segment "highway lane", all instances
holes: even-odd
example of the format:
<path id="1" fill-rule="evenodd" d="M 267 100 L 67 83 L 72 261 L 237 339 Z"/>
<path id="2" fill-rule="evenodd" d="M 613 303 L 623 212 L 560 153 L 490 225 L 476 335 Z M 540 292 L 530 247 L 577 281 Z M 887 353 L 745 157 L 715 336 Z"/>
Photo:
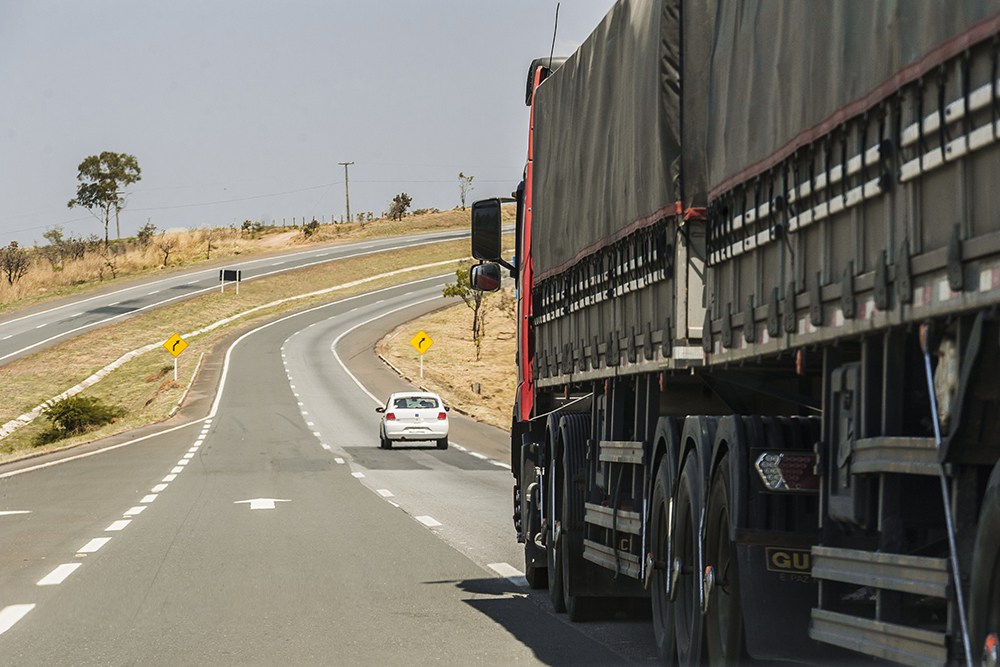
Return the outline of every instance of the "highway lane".
<path id="1" fill-rule="evenodd" d="M 380 393 L 396 380 L 386 373 L 372 379 L 363 339 L 373 328 L 360 326 L 377 315 L 440 293 L 440 283 L 389 289 L 281 319 L 246 336 L 234 346 L 212 417 L 126 447 L 0 480 L 0 511 L 30 511 L 0 516 L 0 633 L 0 655 L 18 664 L 196 663 L 263 664 L 478 662 L 484 663 L 611 664 L 649 656 L 649 624 L 619 621 L 573 626 L 549 611 L 540 594 L 515 586 L 490 565 L 519 562 L 509 523 L 510 474 L 503 467 L 455 448 L 445 451 L 411 448 L 383 452 L 377 449 L 375 403 L 337 362 L 329 347 L 339 338 L 338 354 L 362 381 Z M 396 312 L 379 323 L 386 325 L 437 304 L 429 302 Z M 456 444 L 476 429 L 456 417 Z"/>
<path id="2" fill-rule="evenodd" d="M 177 301 L 191 298 L 220 287 L 219 266 L 135 281 L 127 285 L 9 314 L 0 318 L 0 364 L 6 363 L 90 329 Z M 255 258 L 235 259 L 225 266 L 240 269 L 244 281 L 346 258 L 423 244 L 455 240 L 470 236 L 466 229 L 379 239 L 373 239 L 342 245 L 330 245 Z"/>

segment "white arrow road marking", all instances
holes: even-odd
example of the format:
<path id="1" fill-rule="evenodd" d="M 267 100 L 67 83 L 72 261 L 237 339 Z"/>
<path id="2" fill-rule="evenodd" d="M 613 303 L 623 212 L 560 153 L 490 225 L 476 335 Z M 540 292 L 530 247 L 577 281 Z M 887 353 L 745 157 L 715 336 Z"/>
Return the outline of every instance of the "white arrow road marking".
<path id="1" fill-rule="evenodd" d="M 240 501 L 235 501 L 234 504 L 249 504 L 249 509 L 254 510 L 266 509 L 268 510 L 275 509 L 275 502 L 291 502 L 287 499 L 259 498 L 256 499 L 252 499 Z"/>
<path id="2" fill-rule="evenodd" d="M 5 607 L 0 611 L 0 636 L 8 630 L 20 620 L 30 611 L 35 607 L 35 604 L 18 604 Z"/>
<path id="3" fill-rule="evenodd" d="M 14 515 L 29 514 L 31 511 L 23 510 L 11 511 L 0 511 L 0 516 Z"/>

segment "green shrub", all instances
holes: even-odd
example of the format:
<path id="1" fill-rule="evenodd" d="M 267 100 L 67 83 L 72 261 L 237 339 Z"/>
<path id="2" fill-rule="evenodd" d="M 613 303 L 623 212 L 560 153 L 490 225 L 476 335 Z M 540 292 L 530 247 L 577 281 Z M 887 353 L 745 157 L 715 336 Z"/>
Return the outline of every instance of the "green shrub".
<path id="1" fill-rule="evenodd" d="M 126 411 L 121 406 L 108 406 L 95 397 L 74 396 L 65 399 L 44 409 L 43 415 L 52 422 L 52 427 L 38 435 L 38 444 L 47 444 L 68 437 L 80 434 L 99 426 L 109 423 L 124 415 Z"/>

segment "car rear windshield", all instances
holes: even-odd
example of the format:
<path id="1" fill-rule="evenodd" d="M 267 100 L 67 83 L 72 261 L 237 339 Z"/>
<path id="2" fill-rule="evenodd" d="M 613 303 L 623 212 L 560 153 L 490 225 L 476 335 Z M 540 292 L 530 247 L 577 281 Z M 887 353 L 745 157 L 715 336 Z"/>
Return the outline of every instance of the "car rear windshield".
<path id="1" fill-rule="evenodd" d="M 429 397 L 406 397 L 394 399 L 394 407 L 397 409 L 430 409 L 439 407 L 437 399 Z"/>

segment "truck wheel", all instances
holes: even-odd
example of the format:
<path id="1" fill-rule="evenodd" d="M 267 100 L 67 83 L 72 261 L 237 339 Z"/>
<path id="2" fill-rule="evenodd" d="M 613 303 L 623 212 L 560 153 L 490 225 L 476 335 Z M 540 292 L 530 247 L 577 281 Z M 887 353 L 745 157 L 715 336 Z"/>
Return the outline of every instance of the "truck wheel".
<path id="1" fill-rule="evenodd" d="M 547 588 L 547 568 L 533 565 L 531 563 L 531 556 L 528 552 L 529 546 L 525 545 L 525 578 L 530 588 L 537 590 Z"/>
<path id="2" fill-rule="evenodd" d="M 710 665 L 740 665 L 746 661 L 743 621 L 741 612 L 739 572 L 735 545 L 730 539 L 730 504 L 729 500 L 730 484 L 729 455 L 725 454 L 721 460 L 709 493 L 706 533 L 707 539 L 705 563 L 714 567 L 715 583 L 711 594 L 705 625 L 708 661 Z"/>
<path id="3" fill-rule="evenodd" d="M 668 553 L 669 515 L 668 506 L 672 482 L 669 474 L 666 459 L 658 466 L 652 497 L 652 513 L 651 538 L 654 558 L 662 563 L 663 567 L 653 571 L 651 581 L 651 601 L 654 636 L 658 654 L 665 663 L 673 664 L 676 652 L 674 632 L 674 605 L 667 596 L 667 584 L 670 571 L 666 562 Z"/>
<path id="4" fill-rule="evenodd" d="M 988 641 L 992 642 L 994 653 L 997 652 L 996 643 L 1000 633 L 1000 462 L 994 468 L 989 480 L 981 509 L 973 555 L 970 594 L 970 631 L 974 659 L 978 659 Z M 983 655 L 983 664 L 990 664 Z"/>
<path id="5" fill-rule="evenodd" d="M 566 612 L 564 593 L 563 563 L 562 552 L 566 543 L 561 535 L 556 537 L 556 527 L 558 520 L 553 506 L 550 510 L 546 543 L 547 563 L 547 581 L 550 599 L 554 610 L 558 613 Z M 556 482 L 560 472 L 556 464 L 556 457 L 553 455 L 548 476 L 552 484 L 556 484 L 554 497 L 562 498 L 562 485 Z"/>
<path id="6" fill-rule="evenodd" d="M 675 638 L 679 666 L 684 667 L 700 664 L 703 639 L 703 618 L 699 603 L 698 560 L 698 526 L 702 505 L 702 490 L 696 458 L 698 452 L 692 451 L 687 457 L 679 480 L 675 515 L 674 550 L 675 558 L 680 559 L 681 571 L 677 579 L 674 612 Z"/>

